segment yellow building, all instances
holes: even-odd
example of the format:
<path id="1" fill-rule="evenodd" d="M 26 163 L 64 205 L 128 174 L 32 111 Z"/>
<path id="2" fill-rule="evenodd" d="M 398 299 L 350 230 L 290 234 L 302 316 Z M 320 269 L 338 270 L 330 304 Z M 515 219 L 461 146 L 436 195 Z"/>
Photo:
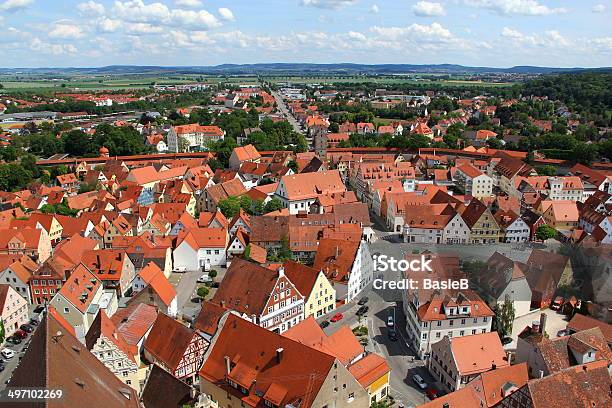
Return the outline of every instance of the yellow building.
<path id="1" fill-rule="evenodd" d="M 385 359 L 376 354 L 372 353 L 360 359 L 349 367 L 349 371 L 355 378 L 366 390 L 370 398 L 370 404 L 383 400 L 388 396 L 390 389 L 389 382 L 391 369 Z"/>
<path id="2" fill-rule="evenodd" d="M 492 214 L 489 208 L 476 198 L 474 198 L 461 214 L 461 216 L 470 229 L 470 243 L 494 243 L 501 242 L 504 235 L 499 225 Z"/>
<path id="3" fill-rule="evenodd" d="M 326 314 L 335 309 L 336 301 L 336 291 L 327 278 L 322 272 L 299 263 L 291 261 L 288 261 L 283 264 L 285 274 L 305 298 L 305 309 L 304 318 L 311 316 L 317 318 Z"/>

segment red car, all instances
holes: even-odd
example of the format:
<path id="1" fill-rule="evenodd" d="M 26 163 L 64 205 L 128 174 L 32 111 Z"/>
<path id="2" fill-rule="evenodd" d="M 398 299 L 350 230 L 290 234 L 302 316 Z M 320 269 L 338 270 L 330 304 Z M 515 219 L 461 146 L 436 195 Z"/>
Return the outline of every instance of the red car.
<path id="1" fill-rule="evenodd" d="M 426 394 L 430 400 L 434 400 L 434 399 L 438 398 L 438 392 L 435 388 L 431 387 L 426 390 Z"/>
<path id="2" fill-rule="evenodd" d="M 17 330 L 14 332 L 14 336 L 19 337 L 21 339 L 25 339 L 27 337 L 28 333 L 22 330 Z"/>
<path id="3" fill-rule="evenodd" d="M 344 318 L 342 313 L 337 313 L 329 320 L 332 322 L 336 322 Z"/>

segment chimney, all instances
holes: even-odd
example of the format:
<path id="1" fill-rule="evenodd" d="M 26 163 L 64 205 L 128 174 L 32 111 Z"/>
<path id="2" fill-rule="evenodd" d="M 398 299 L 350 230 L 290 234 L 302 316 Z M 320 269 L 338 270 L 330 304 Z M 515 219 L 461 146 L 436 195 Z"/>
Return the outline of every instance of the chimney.
<path id="1" fill-rule="evenodd" d="M 538 321 L 534 321 L 532 322 L 531 331 L 533 333 L 539 333 L 540 331 L 540 322 Z"/>
<path id="2" fill-rule="evenodd" d="M 493 363 L 492 361 L 491 370 L 495 370 L 496 369 L 496 365 L 494 361 Z"/>
<path id="3" fill-rule="evenodd" d="M 544 376 L 544 372 L 543 370 L 539 370 L 539 374 L 538 378 L 543 378 Z"/>
<path id="4" fill-rule="evenodd" d="M 220 303 L 221 307 L 225 308 L 225 301 L 223 300 L 222 299 Z"/>
<path id="5" fill-rule="evenodd" d="M 226 374 L 228 377 L 231 371 L 231 365 L 230 358 L 229 356 L 225 356 L 224 359 L 225 359 L 226 367 Z"/>
<path id="6" fill-rule="evenodd" d="M 276 356 L 278 365 L 279 364 L 281 363 L 284 350 L 282 347 L 276 350 Z"/>
<path id="7" fill-rule="evenodd" d="M 547 317 L 545 313 L 541 313 L 540 318 L 539 329 L 540 333 L 545 334 L 545 330 Z"/>

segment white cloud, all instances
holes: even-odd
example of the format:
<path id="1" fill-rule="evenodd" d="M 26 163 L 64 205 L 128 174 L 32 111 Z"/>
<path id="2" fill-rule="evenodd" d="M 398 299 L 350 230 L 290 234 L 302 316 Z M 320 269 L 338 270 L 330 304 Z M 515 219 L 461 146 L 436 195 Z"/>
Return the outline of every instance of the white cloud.
<path id="1" fill-rule="evenodd" d="M 463 0 L 463 3 L 469 6 L 486 9 L 501 15 L 520 15 L 537 16 L 566 13 L 568 10 L 564 8 L 551 8 L 545 5 L 540 4 L 537 0 Z"/>
<path id="2" fill-rule="evenodd" d="M 351 31 L 349 31 L 347 35 L 351 39 L 359 41 L 366 41 L 367 39 L 365 35 L 359 32 Z"/>
<path id="3" fill-rule="evenodd" d="M 516 30 L 506 27 L 505 26 L 502 30 L 501 35 L 504 37 L 510 38 L 519 39 L 523 38 L 523 34 L 520 32 Z"/>
<path id="4" fill-rule="evenodd" d="M 370 7 L 370 12 L 375 14 L 379 13 L 379 9 L 378 5 L 374 4 Z"/>
<path id="5" fill-rule="evenodd" d="M 209 12 L 205 10 L 193 11 L 195 10 L 169 9 L 165 4 L 157 2 L 145 4 L 142 0 L 130 0 L 128 1 L 115 1 L 113 9 L 114 14 L 120 19 L 129 22 L 156 24 L 160 24 L 169 26 L 196 29 L 201 30 L 219 27 L 221 24 L 217 18 Z"/>
<path id="6" fill-rule="evenodd" d="M 331 9 L 338 9 L 343 7 L 352 5 L 356 3 L 356 0 L 301 0 L 300 4 L 304 6 L 308 6 L 320 8 Z"/>
<path id="7" fill-rule="evenodd" d="M 53 44 L 45 42 L 36 37 L 30 41 L 29 45 L 29 49 L 33 51 L 48 54 L 56 55 L 71 54 L 77 54 L 77 49 L 74 45 L 70 44 Z"/>
<path id="8" fill-rule="evenodd" d="M 445 14 L 444 8 L 440 3 L 424 1 L 420 1 L 414 5 L 412 9 L 415 15 L 423 17 L 440 16 Z"/>
<path id="9" fill-rule="evenodd" d="M 48 34 L 48 38 L 71 39 L 75 39 L 80 38 L 84 35 L 81 29 L 78 25 L 70 22 L 56 22 L 52 30 Z"/>
<path id="10" fill-rule="evenodd" d="M 233 12 L 228 8 L 219 8 L 218 11 L 219 14 L 223 20 L 230 21 L 235 21 L 235 18 Z"/>
<path id="11" fill-rule="evenodd" d="M 105 17 L 104 17 L 99 20 L 98 20 L 96 25 L 99 32 L 108 33 L 116 32 L 122 25 L 122 23 L 120 20 L 112 19 Z"/>
<path id="12" fill-rule="evenodd" d="M 592 11 L 592 12 L 597 13 L 601 13 L 605 12 L 606 8 L 607 7 L 603 4 L 597 4 L 593 6 Z"/>
<path id="13" fill-rule="evenodd" d="M 161 26 L 153 25 L 145 23 L 134 23 L 126 26 L 126 33 L 134 35 L 140 35 L 155 34 L 160 33 L 164 31 Z"/>
<path id="14" fill-rule="evenodd" d="M 174 4 L 179 7 L 193 8 L 197 8 L 202 6 L 202 2 L 199 0 L 174 0 Z"/>
<path id="15" fill-rule="evenodd" d="M 371 31 L 390 40 L 401 40 L 401 38 L 415 40 L 426 40 L 444 41 L 453 38 L 453 36 L 451 32 L 438 23 L 433 23 L 430 25 L 423 25 L 414 23 L 407 27 L 381 27 L 375 26 L 371 28 Z"/>
<path id="16" fill-rule="evenodd" d="M 90 0 L 84 3 L 78 3 L 77 8 L 82 14 L 87 15 L 102 16 L 105 12 L 105 8 L 103 4 Z"/>
<path id="17" fill-rule="evenodd" d="M 557 30 L 550 30 L 546 31 L 542 34 L 534 34 L 528 35 L 514 29 L 508 27 L 504 27 L 501 32 L 501 36 L 515 41 L 515 45 L 520 44 L 527 46 L 553 48 L 564 48 L 572 46 L 572 42 L 566 38 Z"/>
<path id="18" fill-rule="evenodd" d="M 5 0 L 0 6 L 0 10 L 3 10 L 11 12 L 22 10 L 26 8 L 32 4 L 34 0 Z"/>

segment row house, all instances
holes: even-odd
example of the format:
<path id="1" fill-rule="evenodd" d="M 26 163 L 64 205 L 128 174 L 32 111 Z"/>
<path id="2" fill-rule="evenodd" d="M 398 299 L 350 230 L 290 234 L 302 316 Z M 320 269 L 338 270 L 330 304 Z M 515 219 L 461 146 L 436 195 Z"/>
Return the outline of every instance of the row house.
<path id="1" fill-rule="evenodd" d="M 600 191 L 608 194 L 612 194 L 612 175 L 586 166 L 582 164 L 576 164 L 567 172 L 571 175 L 580 178 L 583 184 L 584 192 L 584 200 L 596 193 L 598 191 Z M 608 198 L 608 203 L 612 202 L 612 198 Z"/>
<path id="2" fill-rule="evenodd" d="M 304 318 L 311 316 L 318 318 L 329 313 L 336 308 L 336 290 L 322 271 L 309 267 L 297 262 L 291 261 L 287 261 L 283 264 L 284 272 L 297 289 L 304 297 Z"/>
<path id="3" fill-rule="evenodd" d="M 298 406 L 305 408 L 332 406 L 339 408 L 369 405 L 370 399 L 368 393 L 343 364 L 334 356 L 270 331 L 265 330 L 250 322 L 231 314 L 223 322 L 212 340 L 211 346 L 200 372 L 200 391 L 206 398 L 208 403 L 219 408 L 229 408 L 239 405 L 245 399 L 258 401 L 260 405 L 270 407 Z M 309 390 L 305 398 L 304 390 Z M 249 347 L 240 346 L 248 343 Z"/>
<path id="4" fill-rule="evenodd" d="M 415 169 L 411 162 L 400 162 L 395 163 L 373 162 L 365 162 L 357 163 L 351 172 L 349 183 L 355 192 L 357 197 L 368 204 L 372 202 L 372 198 L 367 196 L 370 184 L 377 182 L 401 181 L 404 191 L 414 191 L 416 183 L 415 178 Z"/>
<path id="5" fill-rule="evenodd" d="M 50 306 L 54 307 L 62 317 L 74 328 L 77 338 L 83 343 L 86 335 L 98 313 L 106 313 L 109 317 L 117 310 L 118 304 L 116 293 L 115 291 L 105 291 L 101 281 L 90 271 L 84 265 L 79 265 L 72 272 L 70 276 L 50 302 Z"/>
<path id="6" fill-rule="evenodd" d="M 135 267 L 129 256 L 123 250 L 107 249 L 101 250 L 89 250 L 84 252 L 82 256 L 81 263 L 89 269 L 103 284 L 104 289 L 116 291 L 118 299 L 125 296 L 132 290 L 132 283 L 136 276 L 136 272 Z"/>
<path id="7" fill-rule="evenodd" d="M 175 152 L 198 151 L 205 150 L 208 143 L 223 140 L 225 135 L 225 132 L 217 126 L 204 126 L 197 124 L 189 124 L 171 127 L 167 135 L 168 145 L 168 150 L 171 152 Z"/>
<path id="8" fill-rule="evenodd" d="M 612 216 L 599 212 L 588 207 L 584 207 L 580 210 L 579 227 L 587 233 L 596 237 L 598 241 L 605 244 L 608 243 L 612 243 Z"/>
<path id="9" fill-rule="evenodd" d="M 467 289 L 457 290 L 453 289 L 443 290 L 427 289 L 423 284 L 426 279 L 440 280 L 445 279 L 459 280 L 467 277 L 459 269 L 459 258 L 446 255 L 433 255 L 427 253 L 419 255 L 409 255 L 406 260 L 429 260 L 433 272 L 424 271 L 405 273 L 404 279 L 412 278 L 418 282 L 418 289 L 409 289 L 402 291 L 403 307 L 407 322 L 406 329 L 408 336 L 408 342 L 414 346 L 417 353 L 422 359 L 428 357 L 432 345 L 446 336 L 450 338 L 467 336 L 480 333 L 490 332 L 494 313 L 484 300 L 474 291 Z"/>
<path id="10" fill-rule="evenodd" d="M 466 195 L 478 198 L 484 198 L 492 196 L 493 184 L 493 179 L 472 165 L 470 164 L 464 164 L 457 167 L 455 174 L 455 184 L 459 189 L 462 192 Z"/>
<path id="11" fill-rule="evenodd" d="M 19 257 L 8 265 L 4 270 L 0 271 L 0 283 L 9 285 L 30 304 L 35 304 L 31 293 L 29 282 L 31 277 L 39 267 L 37 263 L 33 261 L 26 255 Z"/>
<path id="12" fill-rule="evenodd" d="M 503 236 L 501 229 L 495 218 L 491 212 L 490 208 L 477 199 L 472 199 L 468 206 L 463 208 L 461 215 L 470 230 L 469 243 L 481 244 L 495 243 L 500 242 Z"/>
<path id="13" fill-rule="evenodd" d="M 207 270 L 212 266 L 224 266 L 227 262 L 227 249 L 229 242 L 229 235 L 226 228 L 193 228 L 188 230 L 182 231 L 178 238 L 178 243 L 173 252 L 173 264 L 175 270 L 184 270 L 193 271 L 202 269 Z"/>
<path id="14" fill-rule="evenodd" d="M 335 170 L 333 171 L 324 171 L 315 173 L 304 173 L 286 176 L 282 177 L 275 192 L 275 196 L 280 199 L 284 207 L 288 209 L 290 214 L 296 214 L 299 212 L 310 212 L 310 207 L 315 201 L 318 196 L 328 194 L 345 192 L 346 188 L 340 177 L 340 173 Z"/>
<path id="15" fill-rule="evenodd" d="M 579 217 L 580 219 L 578 208 L 575 201 L 543 201 L 540 209 L 542 216 L 547 224 L 551 227 L 560 231 L 570 231 L 576 228 L 579 224 Z"/>
<path id="16" fill-rule="evenodd" d="M 46 230 L 39 228 L 31 228 L 15 229 L 12 228 L 8 229 L 0 229 L 0 254 L 8 254 L 27 255 L 41 264 L 50 257 L 52 252 L 52 243 Z"/>
<path id="17" fill-rule="evenodd" d="M 407 204 L 404 217 L 405 221 L 403 233 L 404 242 L 417 243 L 442 244 L 465 244 L 469 242 L 469 238 L 470 230 L 458 212 L 449 204 L 432 204 L 416 207 Z"/>
<path id="18" fill-rule="evenodd" d="M 452 392 L 464 387 L 471 381 L 477 378 L 481 374 L 493 370 L 505 368 L 510 366 L 510 362 L 502 345 L 499 336 L 496 332 L 489 332 L 453 338 L 445 336 L 442 340 L 432 345 L 431 356 L 428 363 L 428 367 L 433 376 L 442 384 L 446 390 Z"/>
<path id="19" fill-rule="evenodd" d="M 498 176 L 496 184 L 499 186 L 500 190 L 508 194 L 510 194 L 516 183 L 517 178 L 522 177 L 536 176 L 537 174 L 533 168 L 519 159 L 508 156 L 505 156 L 497 161 L 490 161 L 493 166 L 492 172 Z M 493 174 L 488 173 L 490 177 Z"/>
<path id="20" fill-rule="evenodd" d="M 11 336 L 15 331 L 19 329 L 22 324 L 26 324 L 29 320 L 28 301 L 11 287 L 10 285 L 4 283 L 0 283 L 0 317 L 4 331 L 4 338 Z"/>
<path id="21" fill-rule="evenodd" d="M 268 269 L 253 263 L 236 258 L 232 262 L 226 273 L 222 284 L 211 301 L 237 313 L 242 317 L 268 330 L 281 333 L 298 323 L 304 319 L 304 307 L 305 297 L 290 280 L 282 267 L 276 271 Z"/>
<path id="22" fill-rule="evenodd" d="M 158 365 L 179 379 L 190 385 L 198 384 L 198 372 L 204 360 L 204 355 L 210 343 L 197 331 L 187 327 L 175 320 L 162 313 L 159 313 L 144 343 L 144 357 L 149 363 Z"/>
<path id="23" fill-rule="evenodd" d="M 506 211 L 500 210 L 495 213 L 494 217 L 502 231 L 503 235 L 502 241 L 508 243 L 522 243 L 530 240 L 530 228 L 527 224 L 524 219 L 514 212 L 510 210 Z"/>
<path id="24" fill-rule="evenodd" d="M 174 318 L 178 315 L 178 300 L 176 291 L 162 271 L 154 262 L 150 262 L 139 271 L 132 284 L 133 294 L 127 302 L 127 306 L 142 304 L 153 306 L 158 310 L 167 315 Z"/>
<path id="25" fill-rule="evenodd" d="M 85 345 L 90 352 L 95 356 L 112 372 L 123 382 L 132 388 L 137 392 L 141 392 L 141 385 L 144 381 L 146 369 L 140 369 L 141 365 L 140 356 L 138 348 L 132 345 L 128 344 L 124 337 L 117 329 L 114 322 L 103 312 L 98 313 L 85 337 Z"/>
<path id="26" fill-rule="evenodd" d="M 316 270 L 321 270 L 333 284 L 336 291 L 337 300 L 338 299 L 348 303 L 359 296 L 369 284 L 373 282 L 374 276 L 374 265 L 368 244 L 363 240 L 356 239 L 348 240 L 329 238 L 324 238 L 319 241 L 313 266 Z"/>

